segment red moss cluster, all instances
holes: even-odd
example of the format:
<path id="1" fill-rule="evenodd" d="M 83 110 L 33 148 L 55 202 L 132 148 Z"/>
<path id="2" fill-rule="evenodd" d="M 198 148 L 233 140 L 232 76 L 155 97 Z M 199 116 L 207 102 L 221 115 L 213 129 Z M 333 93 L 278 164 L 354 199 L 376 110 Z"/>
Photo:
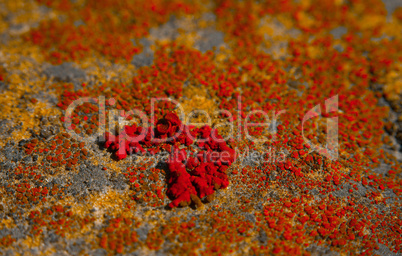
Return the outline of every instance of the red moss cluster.
<path id="1" fill-rule="evenodd" d="M 125 126 L 121 133 L 114 135 L 108 132 L 105 137 L 106 137 L 105 147 L 111 149 L 119 160 L 126 158 L 129 155 L 138 153 L 143 154 L 147 152 L 153 155 L 158 152 L 167 144 L 171 144 L 170 155 L 167 163 L 170 173 L 170 177 L 168 181 L 169 188 L 167 192 L 168 196 L 174 200 L 168 205 L 171 207 L 184 206 L 189 205 L 192 201 L 196 204 L 200 204 L 200 198 L 208 197 L 207 200 L 210 200 L 214 191 L 228 186 L 229 182 L 226 172 L 228 168 L 235 160 L 235 151 L 227 145 L 216 129 L 213 129 L 207 125 L 200 128 L 197 128 L 183 124 L 175 113 L 169 113 L 157 121 L 153 127 L 146 128 L 134 125 L 130 126 Z M 194 154 L 188 154 L 190 147 L 195 141 L 200 151 Z M 179 149 L 180 146 L 187 146 L 187 151 L 183 148 Z"/>
<path id="2" fill-rule="evenodd" d="M 226 142 L 222 141 L 217 143 L 214 138 L 219 137 L 222 139 L 219 135 L 215 137 L 214 134 L 218 132 L 208 126 L 201 127 L 203 128 L 193 130 L 198 136 L 207 140 L 207 142 L 199 142 L 198 145 L 206 150 L 200 152 L 194 157 L 187 157 L 186 150 L 177 150 L 178 154 L 174 154 L 168 161 L 168 166 L 171 173 L 171 177 L 168 182 L 170 187 L 167 192 L 168 196 L 175 199 L 170 204 L 171 208 L 179 205 L 183 206 L 188 205 L 192 202 L 199 204 L 200 198 L 206 197 L 209 201 L 215 190 L 228 187 L 229 182 L 226 172 L 228 168 L 235 160 L 235 151 L 227 146 Z"/>

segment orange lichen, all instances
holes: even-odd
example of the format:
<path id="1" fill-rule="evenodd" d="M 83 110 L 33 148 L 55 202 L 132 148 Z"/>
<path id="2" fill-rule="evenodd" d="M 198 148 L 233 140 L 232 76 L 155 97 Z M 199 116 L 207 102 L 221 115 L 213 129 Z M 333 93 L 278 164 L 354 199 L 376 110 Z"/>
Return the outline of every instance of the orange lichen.
<path id="1" fill-rule="evenodd" d="M 395 152 L 398 130 L 396 119 L 400 121 L 402 41 L 399 31 L 402 27 L 401 8 L 388 17 L 380 0 L 324 1 L 247 1 L 217 0 L 210 4 L 188 1 L 47 1 L 37 0 L 24 6 L 18 1 L 2 4 L 0 14 L 0 32 L 10 36 L 1 40 L 0 63 L 0 88 L 2 152 L 0 170 L 4 179 L 0 187 L 1 211 L 14 219 L 26 222 L 32 235 L 25 244 L 43 243 L 45 232 L 52 232 L 67 239 L 84 238 L 93 249 L 102 248 L 110 254 L 164 250 L 171 254 L 259 254 L 308 255 L 310 245 L 324 246 L 341 253 L 372 255 L 382 244 L 394 252 L 401 252 L 400 198 L 402 192 L 401 167 Z M 141 142 L 148 155 L 134 154 L 118 161 L 95 141 L 101 124 L 117 130 L 116 136 L 126 127 L 145 127 L 130 110 L 136 109 L 151 115 L 152 98 L 168 98 L 182 103 L 186 115 L 196 108 L 211 112 L 221 109 L 229 110 L 214 116 L 208 127 L 215 127 L 224 122 L 233 122 L 236 132 L 226 143 L 237 155 L 238 161 L 218 172 L 224 182 L 216 179 L 206 185 L 201 180 L 196 190 L 169 187 L 176 178 L 189 185 L 196 176 L 205 176 L 206 170 L 196 170 L 196 158 L 169 167 L 151 158 L 165 152 L 172 153 L 183 148 L 193 153 L 197 146 L 214 149 L 216 144 L 193 145 L 183 137 L 171 143 L 153 144 L 149 138 Z M 174 125 L 161 118 L 172 111 L 181 112 L 173 102 L 161 101 L 155 105 L 155 122 L 148 122 L 159 135 L 167 134 Z M 82 79 L 40 76 L 49 65 L 68 61 L 87 75 Z M 338 118 L 338 159 L 325 157 L 335 149 L 326 140 L 328 133 L 327 120 Z M 197 41 L 218 32 L 212 29 L 218 30 L 225 42 L 214 43 L 214 39 L 205 39 L 214 46 L 203 52 L 196 49 Z M 0 241 L 1 247 L 14 248 L 22 241 L 6 234 Z M 130 62 L 136 54 L 152 58 L 151 64 L 134 66 Z M 261 112 L 248 115 L 251 111 L 264 111 L 278 122 L 269 125 L 248 127 L 249 123 L 261 124 L 267 120 Z M 65 115 L 70 104 L 85 97 L 93 99 L 76 107 L 69 117 Z M 166 195 L 173 195 L 174 206 L 192 203 L 191 207 L 169 210 L 164 207 L 170 203 Z M 199 125 L 200 137 L 209 137 L 211 130 Z M 14 222 L 3 219 L 1 229 L 16 227 Z M 231 134 L 229 127 L 218 127 L 221 136 Z M 316 116 L 303 123 L 303 118 L 311 109 Z M 326 105 L 326 100 L 337 97 L 337 107 Z M 28 7 L 44 15 L 26 15 Z M 218 176 L 217 171 L 204 166 L 212 177 Z M 325 146 L 322 152 L 315 151 L 314 145 Z M 345 31 L 339 36 L 333 31 L 340 27 Z M 253 159 L 253 153 L 262 154 L 262 159 Z M 265 141 L 253 141 L 245 135 L 249 135 Z M 113 139 L 108 148 L 118 149 Z M 104 106 L 105 120 L 98 113 Z M 203 121 L 201 114 L 190 121 Z M 179 24 L 184 21 L 188 23 L 185 30 Z M 74 179 L 82 186 L 74 189 Z M 117 123 L 116 119 L 124 119 L 124 124 Z"/>

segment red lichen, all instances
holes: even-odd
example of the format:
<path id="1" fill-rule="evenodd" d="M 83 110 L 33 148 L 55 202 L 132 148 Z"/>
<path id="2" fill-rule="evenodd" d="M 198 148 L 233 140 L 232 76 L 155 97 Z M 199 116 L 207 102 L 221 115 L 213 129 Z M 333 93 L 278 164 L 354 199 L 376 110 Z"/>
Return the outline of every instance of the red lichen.
<path id="1" fill-rule="evenodd" d="M 203 198 L 212 195 L 215 190 L 226 188 L 229 183 L 226 172 L 228 167 L 235 161 L 235 151 L 229 147 L 216 130 L 206 125 L 200 128 L 191 128 L 183 124 L 175 113 L 171 112 L 166 114 L 163 118 L 158 120 L 153 128 L 146 129 L 135 125 L 129 126 L 125 126 L 121 133 L 117 135 L 106 133 L 104 146 L 113 151 L 117 159 L 121 160 L 132 154 L 150 152 L 156 147 L 161 148 L 167 143 L 173 146 L 169 158 L 167 162 L 170 173 L 169 175 L 167 195 L 173 200 L 168 206 L 173 207 L 189 205 L 193 200 L 190 198 Z M 198 152 L 195 156 L 188 156 L 184 149 L 179 150 L 177 146 L 182 145 L 191 146 L 194 142 L 202 151 Z M 157 143 L 152 139 L 156 134 Z"/>

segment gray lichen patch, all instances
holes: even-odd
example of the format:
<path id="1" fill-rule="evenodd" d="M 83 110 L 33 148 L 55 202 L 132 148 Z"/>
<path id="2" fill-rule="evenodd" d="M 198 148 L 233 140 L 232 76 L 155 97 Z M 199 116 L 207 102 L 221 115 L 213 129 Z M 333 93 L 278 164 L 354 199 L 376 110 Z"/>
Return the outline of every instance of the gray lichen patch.
<path id="1" fill-rule="evenodd" d="M 217 49 L 222 45 L 224 44 L 224 33 L 217 31 L 212 28 L 207 28 L 209 29 L 200 30 L 197 34 L 199 38 L 195 44 L 194 47 L 204 53 L 207 51 L 212 50 L 215 48 Z"/>
<path id="2" fill-rule="evenodd" d="M 79 166 L 79 172 L 73 175 L 72 179 L 72 183 L 70 187 L 69 187 L 67 191 L 74 196 L 79 196 L 77 195 L 85 196 L 92 192 L 105 192 L 108 186 L 112 183 L 108 180 L 106 172 L 102 170 L 100 166 L 86 165 L 83 164 Z"/>
<path id="3" fill-rule="evenodd" d="M 86 75 L 86 73 L 82 70 L 73 66 L 72 63 L 64 63 L 60 65 L 53 65 L 44 70 L 43 72 L 48 78 L 52 78 L 57 81 L 68 82 L 72 82 L 77 79 L 85 79 Z"/>

